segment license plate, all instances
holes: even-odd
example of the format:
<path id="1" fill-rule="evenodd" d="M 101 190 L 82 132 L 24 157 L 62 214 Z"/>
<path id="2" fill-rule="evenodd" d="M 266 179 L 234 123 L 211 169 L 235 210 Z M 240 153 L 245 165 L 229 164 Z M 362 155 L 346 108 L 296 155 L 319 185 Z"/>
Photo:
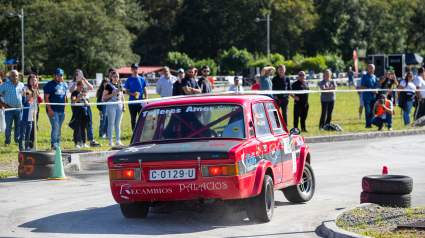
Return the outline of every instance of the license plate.
<path id="1" fill-rule="evenodd" d="M 195 169 L 168 169 L 166 170 L 150 170 L 150 180 L 176 180 L 191 179 L 195 179 Z"/>

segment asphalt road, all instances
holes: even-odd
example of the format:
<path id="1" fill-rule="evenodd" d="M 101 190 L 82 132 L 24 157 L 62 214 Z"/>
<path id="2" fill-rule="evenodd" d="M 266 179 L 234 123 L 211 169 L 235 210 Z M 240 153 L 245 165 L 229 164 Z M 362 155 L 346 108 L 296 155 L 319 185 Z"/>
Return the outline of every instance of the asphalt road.
<path id="1" fill-rule="evenodd" d="M 361 180 L 364 175 L 380 174 L 384 165 L 388 167 L 390 174 L 410 175 L 414 181 L 413 206 L 425 205 L 425 172 L 425 136 L 402 137 L 357 141 L 316 144 L 311 144 L 312 164 L 316 177 L 317 186 L 313 199 L 305 204 L 290 204 L 279 191 L 275 192 L 276 205 L 273 220 L 265 224 L 256 224 L 249 221 L 245 212 L 231 213 L 228 207 L 223 205 L 210 206 L 204 213 L 192 211 L 179 211 L 171 214 L 151 213 L 146 219 L 127 219 L 123 217 L 118 206 L 111 196 L 106 168 L 105 164 L 88 165 L 84 171 L 67 174 L 73 179 L 66 181 L 24 180 L 13 178 L 0 180 L 0 237 L 89 237 L 146 236 L 151 235 L 171 237 L 270 237 L 274 236 L 295 237 L 315 237 L 320 236 L 318 228 L 327 215 L 334 211 L 359 204 L 361 188 Z"/>

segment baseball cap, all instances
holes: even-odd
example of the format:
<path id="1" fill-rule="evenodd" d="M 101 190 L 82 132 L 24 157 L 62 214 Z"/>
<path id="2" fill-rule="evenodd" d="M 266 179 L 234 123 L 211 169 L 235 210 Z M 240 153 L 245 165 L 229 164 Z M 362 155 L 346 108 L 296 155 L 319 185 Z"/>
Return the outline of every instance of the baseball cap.
<path id="1" fill-rule="evenodd" d="M 234 80 L 240 80 L 238 76 L 236 76 L 235 75 Z"/>
<path id="2" fill-rule="evenodd" d="M 255 78 L 260 77 L 260 74 L 256 74 L 255 77 Z"/>
<path id="3" fill-rule="evenodd" d="M 177 72 L 180 73 L 182 73 L 180 72 L 184 73 L 184 71 L 181 67 L 180 70 L 179 68 Z"/>
<path id="4" fill-rule="evenodd" d="M 197 68 L 193 68 L 194 71 L 197 72 L 198 72 Z"/>
<path id="5" fill-rule="evenodd" d="M 64 75 L 64 71 L 62 69 L 58 68 L 55 73 L 55 75 Z"/>
<path id="6" fill-rule="evenodd" d="M 131 68 L 139 68 L 139 67 L 138 63 L 135 63 L 131 65 Z"/>

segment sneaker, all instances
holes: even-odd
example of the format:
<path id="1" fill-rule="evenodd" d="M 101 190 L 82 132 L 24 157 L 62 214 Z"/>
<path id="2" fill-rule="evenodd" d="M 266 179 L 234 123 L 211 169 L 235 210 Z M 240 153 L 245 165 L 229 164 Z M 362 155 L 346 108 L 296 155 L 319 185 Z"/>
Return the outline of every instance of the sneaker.
<path id="1" fill-rule="evenodd" d="M 81 148 L 82 144 L 80 141 L 78 144 Z"/>
<path id="2" fill-rule="evenodd" d="M 57 147 L 61 148 L 59 147 L 61 146 L 57 143 L 54 143 L 52 147 L 51 148 L 52 150 L 56 150 Z M 61 149 L 63 149 L 62 147 Z"/>
<path id="3" fill-rule="evenodd" d="M 116 142 L 117 146 L 123 146 L 124 144 L 120 141 L 122 140 L 117 140 Z"/>
<path id="4" fill-rule="evenodd" d="M 392 131 L 392 127 L 391 127 L 387 129 L 389 130 L 387 131 Z"/>
<path id="5" fill-rule="evenodd" d="M 35 151 L 35 147 L 34 147 L 29 150 L 31 151 Z"/>
<path id="6" fill-rule="evenodd" d="M 9 147 L 10 144 L 7 144 L 7 143 L 3 146 L 5 147 Z"/>
<path id="7" fill-rule="evenodd" d="M 359 116 L 359 119 L 362 119 L 362 116 Z"/>
<path id="8" fill-rule="evenodd" d="M 90 148 L 87 144 L 83 144 L 82 147 L 83 148 Z"/>
<path id="9" fill-rule="evenodd" d="M 99 147 L 102 145 L 95 141 L 92 142 L 90 142 L 90 146 L 93 147 Z"/>
<path id="10" fill-rule="evenodd" d="M 80 148 L 82 147 L 78 144 L 73 147 L 75 148 Z"/>
<path id="11" fill-rule="evenodd" d="M 24 148 L 20 148 L 19 151 L 21 152 L 26 150 Z"/>
<path id="12" fill-rule="evenodd" d="M 380 127 L 379 125 L 378 131 L 382 131 L 383 125 L 381 125 Z"/>
<path id="13" fill-rule="evenodd" d="M 104 136 L 101 137 L 99 138 L 104 140 L 107 139 L 106 135 L 102 135 Z"/>
<path id="14" fill-rule="evenodd" d="M 31 149 L 32 148 L 28 147 L 27 146 L 26 151 L 31 151 Z"/>
<path id="15" fill-rule="evenodd" d="M 109 146 L 115 146 L 115 143 L 114 145 L 113 140 L 109 140 Z"/>

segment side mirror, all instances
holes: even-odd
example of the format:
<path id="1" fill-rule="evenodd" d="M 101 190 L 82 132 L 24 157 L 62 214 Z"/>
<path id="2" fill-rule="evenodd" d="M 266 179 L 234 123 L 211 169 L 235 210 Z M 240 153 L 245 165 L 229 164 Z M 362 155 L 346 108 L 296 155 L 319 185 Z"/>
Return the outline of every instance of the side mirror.
<path id="1" fill-rule="evenodd" d="M 301 132 L 302 131 L 298 128 L 292 128 L 290 131 L 290 135 L 299 135 Z"/>

